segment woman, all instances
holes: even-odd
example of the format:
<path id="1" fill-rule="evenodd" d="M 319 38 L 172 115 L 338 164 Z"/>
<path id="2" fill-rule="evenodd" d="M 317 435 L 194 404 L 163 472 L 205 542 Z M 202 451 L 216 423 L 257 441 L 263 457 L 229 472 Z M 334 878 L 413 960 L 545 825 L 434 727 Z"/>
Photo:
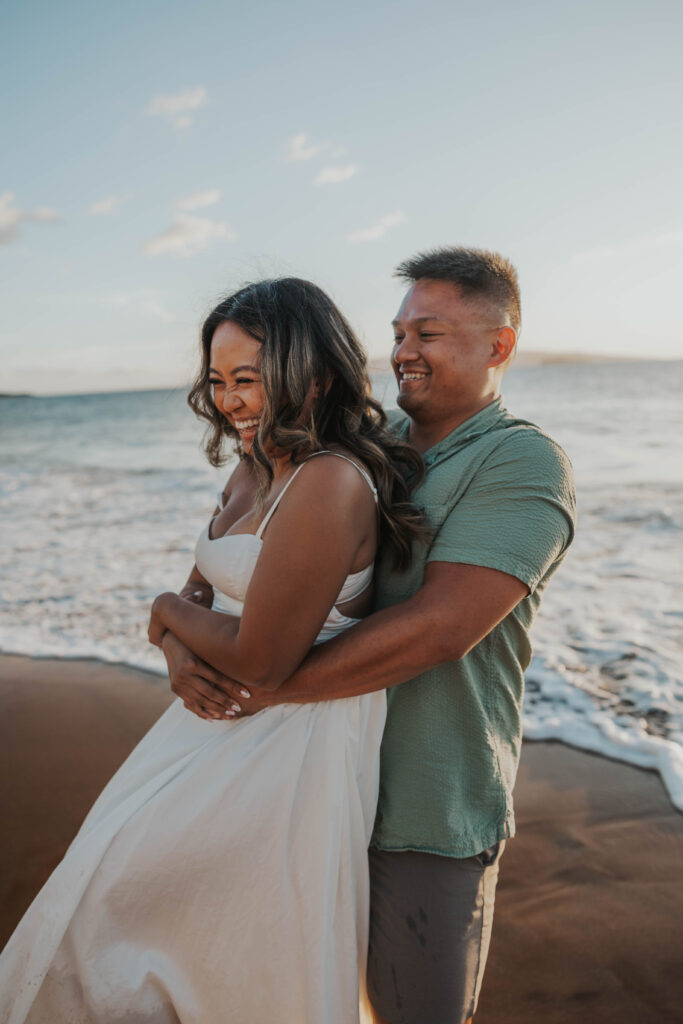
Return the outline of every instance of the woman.
<path id="1" fill-rule="evenodd" d="M 199 1022 L 347 1024 L 358 1019 L 358 968 L 364 965 L 368 902 L 366 852 L 376 803 L 379 745 L 384 719 L 383 693 L 340 701 L 269 708 L 242 722 L 223 721 L 207 697 L 195 714 L 177 700 L 136 748 L 99 797 L 64 859 L 26 914 L 0 960 L 0 1020 L 16 1022 Z M 382 412 L 370 396 L 363 352 L 347 323 L 326 295 L 309 282 L 288 279 L 247 286 L 220 304 L 203 324 L 201 369 L 189 402 L 210 424 L 206 449 L 211 462 L 220 463 L 224 437 L 236 438 L 242 456 L 223 494 L 222 506 L 199 538 L 190 592 L 214 588 L 212 609 L 167 593 L 156 600 L 150 625 L 150 640 L 163 646 L 176 637 L 209 663 L 250 687 L 274 688 L 295 669 L 312 645 L 338 633 L 367 612 L 379 529 L 398 562 L 406 562 L 420 523 L 408 500 L 407 474 L 419 472 L 418 456 L 384 432 Z"/>

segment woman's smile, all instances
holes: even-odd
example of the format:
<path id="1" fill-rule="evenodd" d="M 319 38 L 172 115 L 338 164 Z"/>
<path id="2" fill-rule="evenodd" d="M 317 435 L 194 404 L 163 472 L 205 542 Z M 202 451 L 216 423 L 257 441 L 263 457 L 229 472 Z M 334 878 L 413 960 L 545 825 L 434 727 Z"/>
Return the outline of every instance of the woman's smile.
<path id="1" fill-rule="evenodd" d="M 259 418 L 241 419 L 236 416 L 229 416 L 227 417 L 239 434 L 243 448 L 247 443 L 251 446 L 258 429 Z"/>
<path id="2" fill-rule="evenodd" d="M 263 384 L 260 377 L 261 343 L 234 322 L 226 321 L 219 325 L 215 331 L 211 342 L 210 379 L 215 407 L 238 433 L 243 450 L 248 453 L 253 446 L 264 404 Z"/>

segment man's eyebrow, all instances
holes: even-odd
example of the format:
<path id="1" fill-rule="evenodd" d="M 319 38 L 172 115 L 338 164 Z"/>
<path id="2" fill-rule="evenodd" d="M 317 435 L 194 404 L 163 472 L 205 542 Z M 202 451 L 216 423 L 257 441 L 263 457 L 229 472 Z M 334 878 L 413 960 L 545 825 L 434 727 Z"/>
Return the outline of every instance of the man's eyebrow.
<path id="1" fill-rule="evenodd" d="M 434 315 L 435 316 L 427 316 L 410 319 L 405 322 L 414 323 L 422 323 L 426 322 L 435 321 L 443 323 L 447 322 L 438 316 Z M 392 321 L 392 326 L 397 326 L 404 322 L 400 319 L 396 319 Z"/>

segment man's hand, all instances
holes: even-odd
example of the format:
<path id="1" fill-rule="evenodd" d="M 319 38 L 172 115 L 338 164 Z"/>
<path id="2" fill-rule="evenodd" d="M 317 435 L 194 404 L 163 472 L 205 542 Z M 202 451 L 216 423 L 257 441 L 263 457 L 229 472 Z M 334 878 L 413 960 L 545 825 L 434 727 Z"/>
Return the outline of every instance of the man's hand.
<path id="1" fill-rule="evenodd" d="M 200 717 L 210 721 L 224 720 L 252 714 L 266 706 L 265 701 L 251 695 L 248 689 L 225 676 L 193 653 L 172 632 L 165 632 L 161 646 L 167 662 L 172 691 L 182 700 L 186 708 Z"/>

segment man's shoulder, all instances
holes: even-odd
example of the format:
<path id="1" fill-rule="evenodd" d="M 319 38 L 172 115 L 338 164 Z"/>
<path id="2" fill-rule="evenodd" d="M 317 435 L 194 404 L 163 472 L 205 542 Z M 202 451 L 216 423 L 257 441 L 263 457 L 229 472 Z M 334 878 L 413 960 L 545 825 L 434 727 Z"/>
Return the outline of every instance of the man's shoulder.
<path id="1" fill-rule="evenodd" d="M 573 475 L 571 463 L 562 446 L 535 423 L 515 416 L 502 407 L 500 417 L 491 428 L 475 435 L 466 444 L 457 444 L 450 448 L 446 445 L 434 461 L 427 460 L 426 472 L 428 477 L 442 473 L 453 461 L 462 468 L 463 462 L 470 463 L 472 471 L 482 471 L 516 467 L 516 471 L 532 469 L 572 483 Z M 403 439 L 407 438 L 410 422 L 408 415 L 399 408 L 387 411 L 387 426 L 392 433 Z"/>
<path id="2" fill-rule="evenodd" d="M 523 463 L 529 466 L 533 465 L 544 471 L 552 470 L 564 477 L 572 478 L 572 466 L 569 458 L 560 444 L 535 423 L 508 415 L 500 425 L 500 429 L 493 432 L 494 436 L 490 438 L 490 454 L 486 461 L 494 464 Z"/>
<path id="3" fill-rule="evenodd" d="M 531 451 L 550 451 L 567 460 L 567 456 L 559 443 L 534 422 L 516 417 L 506 412 L 497 430 L 493 432 L 496 436 L 493 443 L 523 449 L 527 448 Z"/>

